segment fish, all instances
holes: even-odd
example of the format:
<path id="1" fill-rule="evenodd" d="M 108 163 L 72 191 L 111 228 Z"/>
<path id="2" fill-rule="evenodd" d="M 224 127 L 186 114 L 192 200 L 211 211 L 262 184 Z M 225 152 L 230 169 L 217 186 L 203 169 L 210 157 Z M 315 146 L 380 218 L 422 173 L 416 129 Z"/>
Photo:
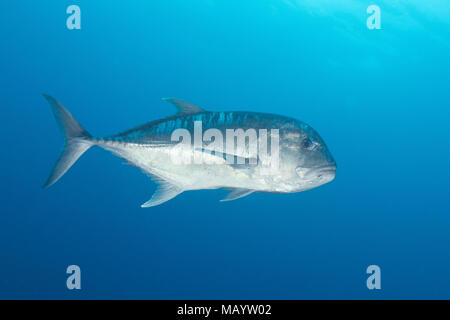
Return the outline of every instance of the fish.
<path id="1" fill-rule="evenodd" d="M 138 168 L 154 180 L 157 185 L 155 192 L 141 207 L 152 207 L 163 204 L 186 191 L 208 189 L 225 189 L 230 192 L 222 201 L 230 201 L 245 197 L 253 193 L 294 193 L 309 190 L 330 182 L 335 179 L 337 165 L 324 141 L 312 127 L 301 121 L 285 116 L 266 113 L 239 111 L 209 111 L 183 100 L 175 98 L 163 98 L 178 110 L 174 115 L 147 123 L 120 133 L 103 137 L 95 137 L 85 130 L 66 108 L 58 101 L 49 95 L 43 94 L 50 105 L 54 116 L 65 138 L 64 148 L 42 188 L 46 188 L 57 182 L 86 151 L 92 147 L 100 147 L 123 159 L 129 164 Z"/>

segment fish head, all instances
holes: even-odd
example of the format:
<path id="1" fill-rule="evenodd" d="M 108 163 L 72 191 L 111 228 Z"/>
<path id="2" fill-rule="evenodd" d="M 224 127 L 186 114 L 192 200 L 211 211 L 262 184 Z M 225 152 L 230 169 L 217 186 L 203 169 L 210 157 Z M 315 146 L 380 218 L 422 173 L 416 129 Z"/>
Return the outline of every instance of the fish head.
<path id="1" fill-rule="evenodd" d="M 288 156 L 291 167 L 295 168 L 295 180 L 299 190 L 306 190 L 317 187 L 332 181 L 336 175 L 336 163 L 331 153 L 323 140 L 317 132 L 312 127 L 302 122 L 296 129 L 287 133 L 283 139 L 284 149 L 289 148 Z"/>

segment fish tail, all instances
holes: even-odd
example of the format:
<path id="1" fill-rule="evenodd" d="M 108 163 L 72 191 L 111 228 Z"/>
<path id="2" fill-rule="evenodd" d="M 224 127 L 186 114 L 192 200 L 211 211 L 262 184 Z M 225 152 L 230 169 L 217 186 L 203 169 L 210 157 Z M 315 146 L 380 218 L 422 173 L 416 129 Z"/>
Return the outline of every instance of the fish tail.
<path id="1" fill-rule="evenodd" d="M 46 188 L 50 186 L 60 179 L 78 159 L 81 155 L 95 144 L 90 140 L 91 136 L 73 117 L 65 107 L 51 96 L 44 94 L 44 96 L 49 103 L 51 107 L 56 120 L 65 136 L 65 144 L 62 152 L 43 187 Z"/>

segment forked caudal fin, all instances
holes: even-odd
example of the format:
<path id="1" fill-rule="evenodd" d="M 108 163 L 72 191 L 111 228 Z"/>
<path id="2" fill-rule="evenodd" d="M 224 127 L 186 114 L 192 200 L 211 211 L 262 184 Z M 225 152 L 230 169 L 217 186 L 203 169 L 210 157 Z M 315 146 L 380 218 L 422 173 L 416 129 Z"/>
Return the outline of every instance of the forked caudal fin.
<path id="1" fill-rule="evenodd" d="M 90 148 L 94 144 L 88 140 L 92 136 L 77 122 L 66 108 L 51 96 L 44 94 L 51 107 L 56 120 L 64 134 L 65 138 L 65 145 L 63 150 L 53 169 L 43 187 L 44 188 L 49 187 L 61 178 L 78 159 L 82 154 Z"/>

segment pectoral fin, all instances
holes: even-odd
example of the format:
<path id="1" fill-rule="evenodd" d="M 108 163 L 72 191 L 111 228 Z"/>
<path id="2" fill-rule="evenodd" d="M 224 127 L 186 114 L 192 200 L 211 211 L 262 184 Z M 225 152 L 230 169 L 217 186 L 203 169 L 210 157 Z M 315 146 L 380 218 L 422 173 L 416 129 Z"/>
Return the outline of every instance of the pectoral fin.
<path id="1" fill-rule="evenodd" d="M 162 180 L 157 180 L 158 185 L 157 189 L 155 192 L 152 196 L 150 200 L 149 200 L 140 206 L 143 207 L 151 207 L 159 205 L 175 197 L 179 194 L 183 192 L 184 191 L 180 188 L 166 181 Z"/>
<path id="2" fill-rule="evenodd" d="M 255 190 L 240 188 L 232 188 L 230 193 L 227 196 L 227 197 L 219 201 L 230 201 L 238 199 L 246 196 L 254 192 L 255 192 Z"/>
<path id="3" fill-rule="evenodd" d="M 226 161 L 228 160 L 226 159 L 231 159 L 232 163 L 226 163 L 236 169 L 247 169 L 251 166 L 255 166 L 258 162 L 258 158 L 250 157 L 243 157 L 239 155 L 225 153 L 218 151 L 206 148 L 197 148 L 194 150 L 206 153 L 212 156 L 215 156 Z M 212 152 L 216 152 L 213 155 Z"/>

